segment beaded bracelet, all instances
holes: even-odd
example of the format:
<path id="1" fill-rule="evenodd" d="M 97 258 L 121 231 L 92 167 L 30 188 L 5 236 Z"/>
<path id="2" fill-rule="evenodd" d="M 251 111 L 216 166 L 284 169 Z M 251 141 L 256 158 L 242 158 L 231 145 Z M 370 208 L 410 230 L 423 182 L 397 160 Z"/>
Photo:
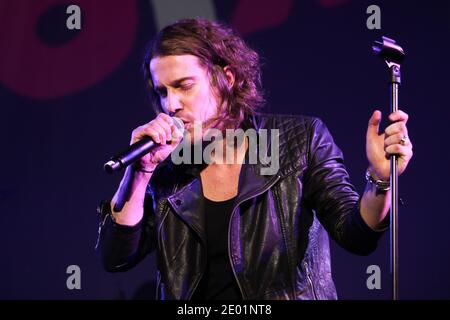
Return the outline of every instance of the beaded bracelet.
<path id="1" fill-rule="evenodd" d="M 376 189 L 382 191 L 386 191 L 390 190 L 390 181 L 385 181 L 373 178 L 369 170 L 367 170 L 365 175 L 366 181 L 368 181 L 370 183 L 375 185 Z"/>

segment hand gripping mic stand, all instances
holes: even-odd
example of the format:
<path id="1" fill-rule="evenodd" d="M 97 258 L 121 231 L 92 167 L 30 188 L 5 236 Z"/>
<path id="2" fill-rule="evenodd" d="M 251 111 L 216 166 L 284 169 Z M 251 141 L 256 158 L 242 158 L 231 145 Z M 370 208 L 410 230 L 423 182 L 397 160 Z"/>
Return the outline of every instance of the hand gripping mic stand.
<path id="1" fill-rule="evenodd" d="M 390 102 L 390 113 L 394 112 L 398 110 L 398 89 L 401 82 L 400 68 L 405 56 L 403 49 L 392 39 L 383 36 L 381 42 L 375 41 L 372 47 L 374 53 L 384 59 L 389 68 L 391 93 Z M 393 293 L 393 300 L 398 300 L 398 185 L 397 156 L 393 154 L 390 159 L 390 178 L 391 192 L 390 229 L 390 245 L 392 285 Z"/>

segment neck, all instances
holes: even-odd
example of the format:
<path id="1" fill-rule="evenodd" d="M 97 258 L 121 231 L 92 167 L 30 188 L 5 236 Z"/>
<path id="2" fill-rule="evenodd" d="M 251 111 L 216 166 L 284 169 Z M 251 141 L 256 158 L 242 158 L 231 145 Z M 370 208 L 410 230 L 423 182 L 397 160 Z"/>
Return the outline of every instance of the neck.
<path id="1" fill-rule="evenodd" d="M 215 146 L 211 155 L 211 162 L 210 166 L 220 166 L 223 168 L 229 167 L 233 167 L 236 165 L 240 165 L 243 163 L 248 145 L 247 136 L 242 141 L 238 141 L 238 143 L 227 143 L 226 138 L 214 141 Z"/>

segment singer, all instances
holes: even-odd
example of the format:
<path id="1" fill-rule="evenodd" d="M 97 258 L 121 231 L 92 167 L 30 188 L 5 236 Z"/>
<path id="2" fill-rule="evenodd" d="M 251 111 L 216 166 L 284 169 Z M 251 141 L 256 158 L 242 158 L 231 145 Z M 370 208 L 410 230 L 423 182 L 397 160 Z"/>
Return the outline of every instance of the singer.
<path id="1" fill-rule="evenodd" d="M 228 26 L 203 19 L 188 19 L 179 21 L 163 29 L 150 44 L 142 66 L 157 117 L 151 121 L 135 129 L 131 136 L 131 144 L 149 136 L 158 146 L 126 169 L 124 176 L 113 198 L 101 207 L 102 216 L 96 248 L 107 271 L 114 272 L 129 270 L 155 249 L 157 258 L 157 299 L 338 299 L 331 272 L 328 235 L 348 251 L 366 256 L 375 250 L 380 237 L 389 225 L 390 194 L 389 189 L 389 156 L 397 154 L 399 175 L 404 172 L 412 156 L 412 146 L 407 129 L 408 115 L 400 110 L 389 115 L 390 124 L 382 134 L 378 132 L 382 112 L 374 111 L 368 122 L 366 141 L 367 172 L 360 175 L 367 180 L 363 195 L 359 195 L 351 183 L 343 161 L 343 156 L 323 122 L 317 118 L 295 115 L 262 114 L 260 110 L 264 102 L 260 81 L 259 55 L 247 46 Z M 234 144 L 220 138 L 214 141 L 223 147 L 223 152 L 212 152 L 212 162 L 174 164 L 170 155 L 182 142 L 207 148 L 205 136 L 210 128 L 223 132 L 230 130 L 266 129 L 277 134 L 279 148 L 265 148 L 278 156 L 279 166 L 273 174 L 263 175 L 260 169 L 269 165 L 258 157 L 256 164 L 247 161 L 255 150 L 247 137 Z M 174 125 L 173 116 L 182 119 L 185 129 L 184 134 Z M 194 124 L 201 124 L 202 134 L 193 135 Z M 229 152 L 233 152 L 232 163 L 223 161 Z"/>

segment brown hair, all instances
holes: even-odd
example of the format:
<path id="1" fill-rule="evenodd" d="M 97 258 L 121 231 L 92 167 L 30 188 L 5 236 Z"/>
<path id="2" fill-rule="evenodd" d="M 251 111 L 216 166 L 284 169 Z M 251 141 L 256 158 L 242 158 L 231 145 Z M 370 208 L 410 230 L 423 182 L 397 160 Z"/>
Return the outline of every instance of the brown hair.
<path id="1" fill-rule="evenodd" d="M 178 21 L 162 29 L 148 47 L 144 58 L 143 69 L 145 80 L 150 90 L 149 94 L 154 108 L 157 113 L 162 111 L 158 95 L 156 94 L 149 68 L 149 64 L 152 58 L 159 56 L 191 54 L 199 58 L 200 62 L 206 69 L 211 78 L 211 84 L 219 94 L 220 104 L 225 103 L 226 109 L 221 116 L 222 120 L 234 127 L 239 127 L 243 121 L 249 120 L 251 116 L 257 113 L 257 109 L 262 106 L 264 100 L 261 88 L 261 76 L 259 55 L 245 44 L 243 40 L 229 27 L 209 20 L 199 18 L 197 19 L 186 19 Z M 229 67 L 235 78 L 234 85 L 230 88 L 224 69 L 225 65 Z"/>

